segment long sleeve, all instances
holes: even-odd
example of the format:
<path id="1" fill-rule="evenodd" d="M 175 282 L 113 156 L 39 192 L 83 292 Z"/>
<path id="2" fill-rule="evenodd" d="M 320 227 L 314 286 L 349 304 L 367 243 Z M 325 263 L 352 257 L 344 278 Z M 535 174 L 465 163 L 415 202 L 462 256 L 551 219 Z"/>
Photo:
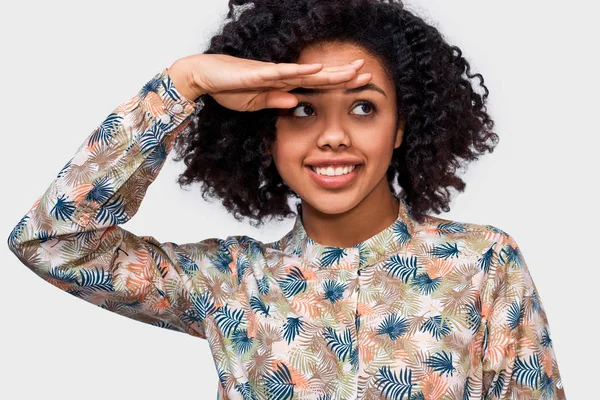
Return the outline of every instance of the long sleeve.
<path id="1" fill-rule="evenodd" d="M 566 399 L 544 307 L 521 250 L 512 236 L 507 235 L 505 240 L 498 243 L 496 258 L 491 267 L 486 285 L 483 290 L 482 315 L 485 325 L 483 351 L 483 378 L 487 392 L 486 399 Z"/>
<path id="2" fill-rule="evenodd" d="M 89 135 L 42 195 L 13 229 L 8 239 L 9 248 L 26 266 L 43 279 L 62 290 L 105 309 L 142 322 L 206 338 L 202 322 L 210 310 L 204 294 L 209 287 L 202 266 L 218 259 L 228 260 L 226 240 L 213 238 L 191 244 L 159 243 L 153 236 L 137 236 L 119 226 L 134 216 L 148 188 L 162 168 L 176 137 L 189 123 L 198 104 L 185 99 L 175 88 L 165 68 L 144 85 L 134 97 L 118 106 Z"/>

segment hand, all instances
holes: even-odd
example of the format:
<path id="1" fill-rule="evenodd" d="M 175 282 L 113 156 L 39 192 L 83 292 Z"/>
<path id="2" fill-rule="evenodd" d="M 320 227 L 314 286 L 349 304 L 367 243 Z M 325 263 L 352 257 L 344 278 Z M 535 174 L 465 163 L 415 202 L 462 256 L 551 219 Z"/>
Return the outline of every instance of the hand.
<path id="1" fill-rule="evenodd" d="M 296 96 L 287 92 L 297 87 L 329 89 L 342 88 L 352 88 L 362 86 L 371 80 L 371 74 L 358 74 L 358 70 L 363 66 L 364 61 L 325 68 L 321 65 L 265 62 L 219 54 L 197 54 L 177 60 L 169 69 L 169 73 L 174 81 L 175 87 L 183 94 L 184 90 L 190 94 L 186 95 L 191 101 L 204 94 L 209 94 L 222 106 L 239 111 L 255 111 L 266 108 L 291 108 L 299 104 Z M 175 76 L 181 77 L 176 80 Z"/>

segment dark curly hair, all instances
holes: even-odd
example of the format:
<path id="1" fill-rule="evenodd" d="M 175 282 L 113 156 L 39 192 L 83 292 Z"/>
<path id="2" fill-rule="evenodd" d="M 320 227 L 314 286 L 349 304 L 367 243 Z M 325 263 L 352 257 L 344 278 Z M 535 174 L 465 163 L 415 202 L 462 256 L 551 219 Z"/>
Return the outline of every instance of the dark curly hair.
<path id="1" fill-rule="evenodd" d="M 489 93 L 481 74 L 471 74 L 469 64 L 458 47 L 448 44 L 437 29 L 407 10 L 400 1 L 358 0 L 230 0 L 227 20 L 204 54 L 222 54 L 268 62 L 297 62 L 301 51 L 307 45 L 320 42 L 349 42 L 360 46 L 383 62 L 383 67 L 395 83 L 398 119 L 405 120 L 403 143 L 394 151 L 387 175 L 392 193 L 398 194 L 394 187 L 394 182 L 401 186 L 410 215 L 421 223 L 428 212 L 449 211 L 450 187 L 463 192 L 466 184 L 455 172 L 487 151 L 492 152 L 499 138 L 492 130 L 494 123 L 487 113 L 485 103 Z M 265 109 L 254 112 L 238 112 L 222 106 L 209 95 L 199 97 L 202 106 L 175 143 L 176 161 L 184 160 L 187 168 L 176 181 L 182 186 L 202 181 L 202 196 L 220 197 L 224 206 L 238 220 L 247 217 L 255 221 L 254 226 L 261 226 L 266 218 L 296 216 L 288 204 L 290 197 L 300 198 L 281 178 L 267 149 L 276 137 L 277 109 Z M 484 94 L 476 93 L 470 80 L 475 77 L 479 78 Z"/>

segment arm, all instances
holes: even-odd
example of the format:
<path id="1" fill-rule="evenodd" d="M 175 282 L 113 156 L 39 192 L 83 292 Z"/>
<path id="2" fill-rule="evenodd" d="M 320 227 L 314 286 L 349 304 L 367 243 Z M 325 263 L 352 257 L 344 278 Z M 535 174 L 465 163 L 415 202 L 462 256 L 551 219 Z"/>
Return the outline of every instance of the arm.
<path id="1" fill-rule="evenodd" d="M 105 309 L 139 321 L 205 338 L 203 320 L 208 309 L 204 293 L 209 287 L 203 273 L 204 263 L 198 266 L 193 259 L 227 259 L 227 247 L 222 239 L 207 239 L 194 244 L 179 246 L 171 242 L 162 244 L 150 236 L 137 236 L 120 227 L 135 215 L 148 187 L 158 175 L 177 136 L 190 122 L 194 109 L 199 106 L 178 93 L 166 69 L 149 80 L 134 97 L 118 106 L 94 129 L 59 173 L 50 186 L 13 229 L 8 239 L 9 249 L 34 273 L 58 288 Z"/>
<path id="2" fill-rule="evenodd" d="M 539 399 L 566 399 L 555 353 L 550 336 L 549 325 L 543 305 L 524 258 L 514 238 L 508 235 L 505 240 L 498 244 L 497 261 L 491 269 L 486 285 L 483 290 L 483 318 L 485 322 L 483 364 L 484 388 L 487 392 L 487 399 L 505 399 L 516 398 Z"/>

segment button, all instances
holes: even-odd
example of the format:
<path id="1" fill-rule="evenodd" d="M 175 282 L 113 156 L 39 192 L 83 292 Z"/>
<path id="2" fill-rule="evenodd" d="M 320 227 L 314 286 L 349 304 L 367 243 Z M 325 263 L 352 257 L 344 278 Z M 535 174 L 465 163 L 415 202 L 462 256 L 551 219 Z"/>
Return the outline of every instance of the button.
<path id="1" fill-rule="evenodd" d="M 171 117 L 167 114 L 163 114 L 160 118 L 162 123 L 165 124 L 169 124 L 171 121 Z"/>
<path id="2" fill-rule="evenodd" d="M 348 363 L 349 364 L 345 364 L 343 367 L 343 369 L 345 372 L 349 372 L 352 368 L 352 365 Z"/>
<path id="3" fill-rule="evenodd" d="M 173 111 L 173 112 L 177 113 L 181 113 L 183 110 L 183 106 L 180 104 L 175 104 L 172 109 Z"/>

